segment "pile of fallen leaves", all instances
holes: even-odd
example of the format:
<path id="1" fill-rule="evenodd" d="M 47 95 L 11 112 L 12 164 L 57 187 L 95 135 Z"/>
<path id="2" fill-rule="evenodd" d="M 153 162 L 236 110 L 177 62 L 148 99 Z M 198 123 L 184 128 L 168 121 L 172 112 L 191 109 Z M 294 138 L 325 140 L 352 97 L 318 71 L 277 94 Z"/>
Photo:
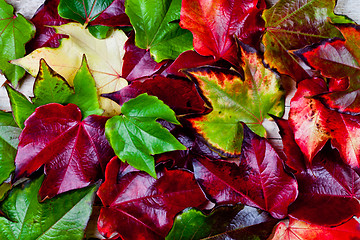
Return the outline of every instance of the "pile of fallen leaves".
<path id="1" fill-rule="evenodd" d="M 98 232 L 106 239 L 325 239 L 360 239 L 360 175 L 360 27 L 347 17 L 334 14 L 335 0 L 281 0 L 270 8 L 261 0 L 47 0 L 30 21 L 13 13 L 13 7 L 0 0 L 0 67 L 9 82 L 5 85 L 11 102 L 12 112 L 0 112 L 0 229 L 0 239 L 79 239 L 91 237 L 89 219 L 96 219 Z M 265 119 L 276 120 L 283 142 L 283 150 L 275 150 L 266 137 L 266 130 L 262 125 Z M 26 71 L 35 77 L 33 97 L 29 98 L 16 90 Z M 296 81 L 297 91 L 292 99 L 288 120 L 284 120 L 284 86 Z"/>

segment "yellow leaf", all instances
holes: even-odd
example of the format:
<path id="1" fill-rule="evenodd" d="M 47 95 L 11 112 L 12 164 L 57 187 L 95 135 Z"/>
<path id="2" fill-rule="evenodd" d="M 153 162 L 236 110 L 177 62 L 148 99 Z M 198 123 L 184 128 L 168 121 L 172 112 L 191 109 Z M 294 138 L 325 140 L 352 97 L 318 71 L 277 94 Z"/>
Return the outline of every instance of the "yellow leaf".
<path id="1" fill-rule="evenodd" d="M 63 39 L 59 48 L 43 48 L 37 49 L 25 57 L 10 62 L 20 66 L 35 77 L 39 70 L 40 59 L 44 58 L 49 65 L 58 73 L 64 77 L 72 87 L 74 77 L 77 71 L 80 67 L 83 54 L 87 56 L 89 68 L 95 80 L 99 96 L 104 93 L 108 93 L 117 91 L 128 85 L 127 81 L 121 77 L 123 58 L 125 52 L 124 47 L 127 37 L 122 30 L 114 30 L 112 34 L 107 38 L 101 40 L 94 38 L 84 26 L 78 23 L 71 23 L 54 27 L 58 33 L 68 35 L 70 38 Z M 100 97 L 100 105 L 105 111 L 105 115 L 113 116 L 120 114 L 120 106 L 114 102 L 106 98 Z"/>

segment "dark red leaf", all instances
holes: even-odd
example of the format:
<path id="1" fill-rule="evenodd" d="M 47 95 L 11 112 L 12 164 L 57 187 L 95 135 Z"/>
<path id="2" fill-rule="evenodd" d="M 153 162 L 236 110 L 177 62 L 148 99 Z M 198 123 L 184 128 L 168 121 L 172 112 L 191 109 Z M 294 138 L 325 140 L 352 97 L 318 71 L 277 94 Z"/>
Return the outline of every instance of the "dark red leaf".
<path id="1" fill-rule="evenodd" d="M 125 0 L 114 0 L 96 19 L 90 22 L 90 25 L 102 25 L 111 27 L 124 26 L 131 26 L 130 21 L 128 17 L 125 13 L 125 8 L 124 4 Z"/>
<path id="2" fill-rule="evenodd" d="M 46 0 L 44 4 L 38 9 L 31 21 L 36 27 L 36 32 L 35 36 L 27 45 L 27 51 L 30 52 L 38 48 L 45 47 L 49 47 L 56 48 L 60 45 L 59 40 L 67 36 L 65 35 L 57 34 L 54 28 L 48 26 L 58 26 L 64 24 L 71 22 L 70 21 L 59 16 L 57 9 L 59 4 L 60 0 Z"/>
<path id="3" fill-rule="evenodd" d="M 179 115 L 195 113 L 193 114 L 203 114 L 210 111 L 198 93 L 194 83 L 186 79 L 178 79 L 160 76 L 155 76 L 154 78 L 150 78 L 140 81 L 134 81 L 128 86 L 116 92 L 102 95 L 103 97 L 107 97 L 121 105 L 130 99 L 134 98 L 143 93 L 147 93 L 150 95 L 156 96 L 166 104 Z"/>
<path id="4" fill-rule="evenodd" d="M 172 227 L 173 220 L 177 213 L 188 207 L 197 207 L 203 204 L 207 200 L 196 182 L 192 173 L 182 170 L 169 170 L 165 169 L 158 171 L 157 179 L 153 178 L 145 172 L 131 172 L 123 176 L 119 179 L 120 160 L 115 158 L 107 165 L 105 181 L 99 188 L 98 194 L 101 199 L 104 206 L 101 211 L 98 221 L 98 230 L 106 237 L 120 237 L 125 240 L 142 239 L 164 239 Z"/>
<path id="5" fill-rule="evenodd" d="M 295 179 L 285 172 L 282 161 L 270 144 L 267 140 L 256 135 L 252 132 L 244 124 L 244 138 L 239 165 L 225 161 L 210 161 L 204 158 L 194 162 L 194 170 L 195 176 L 205 190 L 218 204 L 235 203 L 239 202 L 268 211 L 274 218 L 282 218 L 286 216 L 288 206 L 296 199 L 297 193 L 297 184 Z"/>
<path id="6" fill-rule="evenodd" d="M 47 197 L 51 198 L 60 193 L 90 185 L 102 177 L 107 163 L 114 155 L 113 151 L 106 139 L 104 131 L 107 117 L 92 115 L 81 121 L 81 111 L 75 104 L 69 104 L 65 106 L 56 103 L 52 103 L 39 107 L 25 122 L 25 127 L 20 135 L 17 155 L 15 161 L 16 168 L 15 173 L 15 180 L 24 176 L 28 176 L 45 164 L 46 177 L 40 189 L 40 195 L 42 199 Z"/>

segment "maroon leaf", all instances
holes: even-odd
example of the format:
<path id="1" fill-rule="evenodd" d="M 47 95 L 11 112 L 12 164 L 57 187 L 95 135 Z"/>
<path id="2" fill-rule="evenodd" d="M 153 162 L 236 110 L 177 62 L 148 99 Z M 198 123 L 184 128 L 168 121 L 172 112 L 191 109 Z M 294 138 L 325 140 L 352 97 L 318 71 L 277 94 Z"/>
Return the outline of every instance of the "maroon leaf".
<path id="1" fill-rule="evenodd" d="M 81 111 L 75 104 L 69 104 L 65 106 L 56 103 L 52 103 L 39 107 L 25 122 L 25 127 L 20 135 L 17 155 L 15 161 L 16 168 L 15 173 L 15 180 L 24 176 L 28 176 L 45 164 L 45 171 L 46 177 L 40 189 L 40 195 L 42 199 L 54 197 L 56 195 L 70 190 L 84 187 L 89 185 L 102 177 L 107 163 L 114 155 L 112 149 L 108 143 L 105 136 L 104 130 L 107 117 L 92 115 L 81 121 Z"/>
<path id="2" fill-rule="evenodd" d="M 218 204 L 235 203 L 239 202 L 268 211 L 274 218 L 282 218 L 286 216 L 288 206 L 296 199 L 297 193 L 297 185 L 296 180 L 285 172 L 282 161 L 270 144 L 267 140 L 256 135 L 244 124 L 244 139 L 242 147 L 239 166 L 237 164 L 224 161 L 210 161 L 204 158 L 194 162 L 194 168 L 195 176 L 205 190 Z"/>
<path id="3" fill-rule="evenodd" d="M 124 4 L 125 0 L 114 0 L 96 19 L 90 22 L 90 25 L 102 25 L 111 27 L 124 26 L 131 26 L 130 21 L 128 17 L 125 13 L 125 8 Z"/>
<path id="4" fill-rule="evenodd" d="M 348 220 L 354 216 L 360 214 L 360 204 L 358 200 L 360 197 L 360 175 L 348 166 L 343 163 L 337 150 L 327 145 L 324 149 L 320 151 L 313 161 L 311 167 L 301 172 L 296 173 L 296 177 L 299 185 L 299 195 L 296 201 L 289 207 L 289 215 L 295 218 L 315 224 L 332 226 L 340 224 Z"/>
<path id="5" fill-rule="evenodd" d="M 35 25 L 36 29 L 36 33 L 34 38 L 27 44 L 27 48 L 28 52 L 30 52 L 38 48 L 45 47 L 49 47 L 56 48 L 60 45 L 59 40 L 67 36 L 65 35 L 57 34 L 54 28 L 48 26 L 57 26 L 68 23 L 70 21 L 59 16 L 57 9 L 59 4 L 60 0 L 46 0 L 44 4 L 38 9 L 34 16 L 31 20 L 34 25 Z"/>
<path id="6" fill-rule="evenodd" d="M 102 95 L 103 97 L 107 97 L 121 105 L 125 102 L 143 93 L 147 93 L 150 95 L 156 96 L 166 104 L 179 115 L 194 113 L 197 114 L 203 114 L 209 112 L 209 109 L 198 93 L 194 83 L 186 79 L 178 79 L 159 76 L 155 76 L 154 78 L 150 78 L 140 81 L 134 81 L 128 86 L 116 92 Z"/>
<path id="7" fill-rule="evenodd" d="M 206 198 L 197 184 L 193 176 L 190 172 L 182 170 L 169 170 L 165 169 L 158 171 L 157 180 L 144 172 L 131 172 L 119 178 L 120 161 L 114 157 L 108 165 L 106 172 L 105 182 L 99 188 L 98 195 L 101 199 L 104 206 L 101 210 L 98 222 L 98 230 L 106 237 L 120 237 L 125 240 L 128 239 L 164 239 L 167 234 L 170 230 L 173 224 L 173 220 L 177 213 L 188 207 L 197 207 L 206 202 Z"/>
<path id="8" fill-rule="evenodd" d="M 166 65 L 167 61 L 163 61 L 159 63 L 152 59 L 149 51 L 145 49 L 138 48 L 135 44 L 134 39 L 135 34 L 133 32 L 128 39 L 125 44 L 125 54 L 123 60 L 122 77 L 126 78 L 128 81 L 132 81 L 138 79 L 146 77 L 150 77 L 156 73 L 160 73 L 164 65 Z"/>

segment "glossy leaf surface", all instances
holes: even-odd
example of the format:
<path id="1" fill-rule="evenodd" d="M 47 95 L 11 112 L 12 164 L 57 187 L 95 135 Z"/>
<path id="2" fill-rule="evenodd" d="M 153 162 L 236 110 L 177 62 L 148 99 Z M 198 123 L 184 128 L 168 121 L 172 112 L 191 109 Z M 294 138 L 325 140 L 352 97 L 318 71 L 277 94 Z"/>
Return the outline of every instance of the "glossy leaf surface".
<path id="1" fill-rule="evenodd" d="M 206 159 L 200 159 L 194 162 L 194 172 L 196 178 L 207 193 L 219 204 L 236 203 L 240 202 L 244 204 L 262 209 L 269 212 L 274 218 L 282 218 L 286 216 L 288 206 L 297 198 L 297 184 L 295 179 L 285 172 L 282 161 L 269 142 L 250 131 L 248 127 L 244 127 L 244 134 L 243 149 L 239 161 L 239 165 L 225 161 L 210 161 Z"/>
<path id="2" fill-rule="evenodd" d="M 39 239 L 43 240 L 52 239 L 83 239 L 84 231 L 90 216 L 92 209 L 92 205 L 94 198 L 94 194 L 96 190 L 96 186 L 90 187 L 66 194 L 41 203 L 38 202 L 38 192 L 44 177 L 41 177 L 31 182 L 26 182 L 24 188 L 18 187 L 12 190 L 9 196 L 1 203 L 0 208 L 9 218 L 10 220 L 0 216 L 0 224 L 1 228 L 0 235 L 1 239 L 15 240 L 26 240 Z"/>
<path id="3" fill-rule="evenodd" d="M 45 60 L 53 70 L 62 76 L 68 81 L 70 86 L 73 86 L 73 81 L 75 76 L 81 65 L 84 53 L 88 61 L 88 66 L 93 77 L 99 94 L 117 91 L 127 85 L 127 81 L 121 77 L 122 67 L 122 58 L 124 54 L 123 47 L 127 39 L 126 35 L 120 30 L 115 30 L 106 40 L 99 40 L 93 37 L 84 27 L 77 23 L 70 23 L 65 25 L 55 27 L 58 33 L 66 34 L 70 38 L 63 39 L 60 47 L 55 49 L 49 48 L 41 48 L 34 51 L 30 54 L 23 58 L 12 61 L 12 63 L 19 65 L 25 68 L 28 72 L 34 76 L 38 75 L 40 59 L 44 58 Z M 120 113 L 120 108 L 116 103 L 104 98 L 100 98 L 100 107 L 105 110 L 107 115 L 114 115 Z"/>
<path id="4" fill-rule="evenodd" d="M 181 29 L 177 21 L 180 19 L 181 0 L 165 0 L 161 2 L 154 0 L 145 1 L 139 0 L 127 0 L 125 3 L 125 10 L 130 19 L 130 21 L 135 30 L 135 42 L 138 47 L 144 49 L 150 49 L 150 53 L 154 57 L 155 61 L 159 62 L 165 59 L 174 59 L 181 53 L 187 50 L 193 49 L 191 32 L 185 29 Z"/>
<path id="5" fill-rule="evenodd" d="M 8 61 L 22 57 L 25 55 L 25 44 L 33 37 L 35 33 L 35 29 L 33 25 L 28 21 L 20 14 L 14 15 L 14 9 L 11 5 L 7 4 L 5 0 L 0 0 L 0 29 L 1 33 L 0 38 L 0 68 L 2 72 L 6 77 L 13 85 L 17 85 L 19 80 L 24 76 L 25 72 L 21 67 L 15 66 L 9 63 Z"/>
<path id="6" fill-rule="evenodd" d="M 124 175 L 119 170 L 123 163 L 115 158 L 108 164 L 105 181 L 101 186 L 98 192 L 104 206 L 101 210 L 100 216 L 98 222 L 98 230 L 106 237 L 120 237 L 125 240 L 140 239 L 164 239 L 170 230 L 175 216 L 179 212 L 188 207 L 198 207 L 206 201 L 205 197 L 195 180 L 193 174 L 187 171 L 181 170 L 168 170 L 164 169 L 157 172 L 157 179 L 153 178 L 149 175 L 143 172 L 130 172 Z"/>
<path id="7" fill-rule="evenodd" d="M 256 37 L 259 37 L 264 28 L 264 24 L 259 13 L 264 9 L 265 5 L 262 0 L 233 0 L 229 1 L 221 0 L 182 0 L 181 19 L 180 23 L 181 27 L 191 31 L 194 37 L 193 45 L 196 51 L 200 54 L 206 56 L 214 56 L 216 60 L 223 58 L 236 65 L 237 61 L 237 48 L 234 36 L 246 44 L 253 44 Z"/>
<path id="8" fill-rule="evenodd" d="M 15 175 L 15 180 L 24 176 L 28 176 L 45 164 L 45 169 L 46 177 L 39 192 L 41 199 L 54 197 L 56 195 L 67 191 L 84 187 L 93 183 L 103 176 L 107 162 L 114 156 L 113 152 L 105 137 L 105 123 L 108 118 L 95 115 L 91 115 L 82 121 L 80 109 L 75 104 L 70 104 L 63 106 L 55 103 L 51 103 L 37 108 L 35 112 L 25 121 L 25 127 L 20 135 L 18 151 L 15 161 L 16 168 Z"/>
<path id="9" fill-rule="evenodd" d="M 244 122 L 255 132 L 261 136 L 265 136 L 265 130 L 262 125 L 264 118 L 269 118 L 268 113 L 281 116 L 284 110 L 283 93 L 280 89 L 279 76 L 265 67 L 256 53 L 243 51 L 243 67 L 245 74 L 244 81 L 239 74 L 233 71 L 210 67 L 204 67 L 187 70 L 187 74 L 195 81 L 206 99 L 211 105 L 213 110 L 210 114 L 198 117 L 190 120 L 194 128 L 213 146 L 227 153 L 236 154 L 240 153 L 242 140 L 242 127 L 240 122 Z M 228 131 L 223 131 L 225 126 Z"/>
<path id="10" fill-rule="evenodd" d="M 287 50 L 299 49 L 318 42 L 327 38 L 338 37 L 342 37 L 340 31 L 328 21 L 328 18 L 332 18 L 336 16 L 333 12 L 335 5 L 335 0 L 280 0 L 271 8 L 264 11 L 263 17 L 266 23 L 266 32 L 263 38 L 263 42 L 265 46 L 265 60 L 272 68 L 276 68 L 280 73 L 290 75 L 296 82 L 313 76 L 311 70 L 303 66 L 300 60 L 291 55 Z M 346 21 L 345 17 L 342 18 Z M 349 19 L 347 22 L 351 22 Z"/>
<path id="11" fill-rule="evenodd" d="M 270 234 L 274 225 L 276 224 L 277 220 L 273 219 L 266 212 L 247 206 L 241 205 L 237 205 L 233 207 L 221 207 L 217 208 L 207 215 L 196 209 L 187 209 L 185 210 L 175 218 L 174 225 L 166 239 L 170 240 L 211 239 L 266 239 Z"/>
<path id="12" fill-rule="evenodd" d="M 164 128 L 160 124 L 155 121 L 159 118 L 175 124 L 179 124 L 173 111 L 158 98 L 146 94 L 142 94 L 137 97 L 126 102 L 122 107 L 122 115 L 113 117 L 106 122 L 106 135 L 117 156 L 123 161 L 128 163 L 137 169 L 145 171 L 156 178 L 154 159 L 151 155 L 158 154 L 165 152 L 177 150 L 184 150 L 187 148 L 179 142 Z"/>

